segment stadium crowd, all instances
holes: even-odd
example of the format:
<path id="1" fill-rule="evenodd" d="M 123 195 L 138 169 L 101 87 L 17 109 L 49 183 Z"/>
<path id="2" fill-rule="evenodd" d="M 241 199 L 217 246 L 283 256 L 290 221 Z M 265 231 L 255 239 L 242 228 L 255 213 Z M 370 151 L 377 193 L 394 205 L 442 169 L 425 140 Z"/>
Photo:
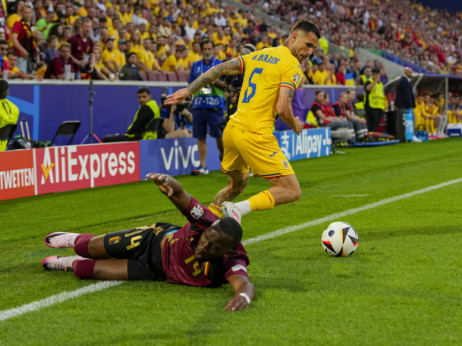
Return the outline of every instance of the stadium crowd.
<path id="1" fill-rule="evenodd" d="M 84 0 L 78 3 L 67 0 L 17 0 L 12 7 L 0 6 L 0 48 L 2 77 L 6 79 L 71 79 L 192 81 L 190 74 L 193 64 L 210 60 L 202 55 L 204 42 L 212 42 L 213 59 L 224 61 L 237 57 L 248 48 L 252 51 L 281 45 L 288 37 L 258 15 L 256 10 L 244 10 L 223 4 L 217 0 L 164 1 L 154 0 Z M 388 106 L 388 98 L 383 95 L 383 86 L 388 80 L 387 72 L 380 60 L 368 61 L 362 66 L 353 50 L 357 47 L 388 51 L 423 67 L 431 72 L 461 74 L 461 14 L 456 16 L 447 12 L 428 9 L 409 1 L 382 1 L 376 0 L 355 2 L 348 0 L 297 1 L 262 0 L 248 4 L 291 25 L 303 18 L 318 24 L 322 36 L 313 55 L 302 63 L 303 83 L 322 85 L 364 86 L 365 119 L 357 116 L 364 111 L 353 110 L 353 99 L 332 105 L 319 93 L 311 116 L 303 109 L 302 119 L 310 126 L 314 123 L 321 126 L 341 125 L 349 130 L 357 140 L 361 140 L 366 130 L 375 131 Z M 432 137 L 442 133 L 441 116 L 446 116 L 444 103 L 431 102 L 431 95 L 421 95 L 425 100 L 417 99 L 416 124 L 424 127 Z M 227 108 L 224 113 L 229 117 L 236 108 L 239 86 L 235 87 L 231 80 L 224 87 Z M 455 94 L 451 99 L 448 121 L 461 122 L 460 99 Z M 329 42 L 345 48 L 343 54 L 328 54 Z M 368 94 L 377 92 L 382 100 L 370 105 Z M 430 102 L 438 106 L 429 109 Z"/>
<path id="2" fill-rule="evenodd" d="M 444 11 L 426 8 L 419 4 L 408 0 L 389 0 L 359 1 L 345 0 L 299 1 L 262 0 L 258 1 L 247 1 L 248 5 L 259 9 L 276 18 L 291 24 L 302 17 L 317 22 L 323 37 L 333 44 L 346 48 L 349 52 L 349 59 L 353 56 L 355 47 L 387 51 L 435 73 L 462 74 L 461 54 L 462 24 L 462 13 L 455 14 Z"/>
<path id="3" fill-rule="evenodd" d="M 66 79 L 85 78 L 112 80 L 118 79 L 141 80 L 185 80 L 193 63 L 201 59 L 200 41 L 208 38 L 214 43 L 214 52 L 217 59 L 224 60 L 236 57 L 244 45 L 250 43 L 258 49 L 280 45 L 286 38 L 254 11 L 237 10 L 235 6 L 226 6 L 219 1 L 183 1 L 85 0 L 81 2 L 40 0 L 30 1 L 18 0 L 8 14 L 0 10 L 0 20 L 5 24 L 0 30 L 0 39 L 9 42 L 8 54 L 2 52 L 3 62 L 2 71 L 9 71 L 9 78 L 33 79 L 52 78 Z M 248 4 L 292 25 L 299 18 L 311 20 L 319 26 L 322 36 L 320 46 L 311 60 L 306 60 L 303 67 L 307 83 L 325 85 L 341 84 L 346 85 L 365 84 L 363 75 L 367 75 L 366 67 L 380 67 L 382 83 L 387 81 L 387 73 L 382 64 L 375 60 L 362 67 L 353 49 L 359 47 L 388 51 L 419 65 L 432 72 L 462 74 L 460 41 L 461 31 L 460 21 L 461 15 L 455 16 L 446 12 L 428 9 L 408 1 L 362 1 L 357 3 L 349 0 L 296 1 L 262 0 Z M 327 54 L 328 42 L 345 47 L 347 54 Z M 65 43 L 69 43 L 70 53 L 66 53 Z"/>

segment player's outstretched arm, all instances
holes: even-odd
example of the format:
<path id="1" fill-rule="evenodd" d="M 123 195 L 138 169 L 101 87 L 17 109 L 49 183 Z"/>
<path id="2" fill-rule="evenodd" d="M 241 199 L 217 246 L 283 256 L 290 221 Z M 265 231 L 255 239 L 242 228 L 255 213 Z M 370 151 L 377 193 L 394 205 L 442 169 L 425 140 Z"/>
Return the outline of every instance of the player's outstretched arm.
<path id="1" fill-rule="evenodd" d="M 224 310 L 234 311 L 243 309 L 249 307 L 250 303 L 254 296 L 254 286 L 250 282 L 247 276 L 237 274 L 229 277 L 229 281 L 235 293 L 234 297 L 229 301 Z"/>
<path id="2" fill-rule="evenodd" d="M 205 86 L 209 85 L 213 83 L 219 78 L 224 75 L 235 75 L 240 73 L 240 62 L 236 57 L 235 59 L 227 61 L 216 66 L 210 69 L 206 72 L 196 79 L 186 88 L 181 89 L 172 94 L 167 96 L 165 102 L 166 105 L 173 104 L 178 104 L 201 88 Z"/>
<path id="3" fill-rule="evenodd" d="M 279 87 L 279 95 L 276 106 L 276 110 L 278 114 L 285 123 L 291 127 L 294 132 L 298 135 L 303 130 L 304 126 L 303 122 L 297 117 L 294 116 L 292 106 L 292 101 L 294 96 L 294 92 L 292 89 L 285 87 Z"/>
<path id="4" fill-rule="evenodd" d="M 191 201 L 191 195 L 184 191 L 180 183 L 173 178 L 169 175 L 165 174 L 153 173 L 148 173 L 145 178 L 152 180 L 158 187 L 160 191 L 168 197 L 177 208 L 181 211 L 186 209 L 189 205 Z"/>

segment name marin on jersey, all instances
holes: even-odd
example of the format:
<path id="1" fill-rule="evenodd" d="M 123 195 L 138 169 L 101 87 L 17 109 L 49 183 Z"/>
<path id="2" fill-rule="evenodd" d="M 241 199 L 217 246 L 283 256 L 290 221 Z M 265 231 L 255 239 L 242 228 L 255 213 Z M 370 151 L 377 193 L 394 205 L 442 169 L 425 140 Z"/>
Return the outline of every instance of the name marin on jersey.
<path id="1" fill-rule="evenodd" d="M 258 54 L 260 55 L 255 55 L 252 59 L 252 60 L 261 61 L 271 64 L 277 64 L 280 60 L 280 58 L 273 57 L 266 54 Z"/>

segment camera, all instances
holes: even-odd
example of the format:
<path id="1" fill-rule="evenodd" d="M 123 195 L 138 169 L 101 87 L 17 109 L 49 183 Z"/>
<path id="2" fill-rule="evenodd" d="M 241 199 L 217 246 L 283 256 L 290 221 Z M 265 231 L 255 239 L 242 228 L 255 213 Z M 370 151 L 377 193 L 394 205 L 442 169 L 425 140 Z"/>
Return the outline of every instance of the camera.
<path id="1" fill-rule="evenodd" d="M 183 111 L 184 109 L 191 110 L 192 104 L 190 100 L 188 98 L 181 103 L 176 105 L 176 111 L 179 113 Z M 170 110 L 171 105 L 165 105 L 165 101 L 167 96 L 166 94 L 162 94 L 161 97 L 161 107 L 166 109 Z"/>

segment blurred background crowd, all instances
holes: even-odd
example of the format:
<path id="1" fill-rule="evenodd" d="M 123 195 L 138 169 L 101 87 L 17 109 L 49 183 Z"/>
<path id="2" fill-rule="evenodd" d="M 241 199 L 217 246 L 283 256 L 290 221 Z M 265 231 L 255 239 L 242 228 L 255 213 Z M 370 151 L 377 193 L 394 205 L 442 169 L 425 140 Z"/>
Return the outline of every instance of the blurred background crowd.
<path id="1" fill-rule="evenodd" d="M 15 2 L 2 2 L 0 14 L 0 49 L 3 78 L 40 79 L 167 80 L 187 80 L 192 64 L 202 59 L 200 43 L 205 39 L 212 40 L 215 58 L 222 60 L 235 58 L 246 44 L 252 44 L 257 50 L 279 45 L 286 39 L 282 24 L 291 25 L 302 18 L 311 20 L 319 26 L 322 36 L 320 45 L 311 59 L 304 62 L 302 67 L 306 77 L 305 83 L 324 85 L 363 85 L 370 77 L 372 68 L 380 68 L 382 82 L 386 83 L 388 79 L 386 68 L 376 59 L 361 64 L 355 52 L 356 48 L 387 51 L 430 72 L 457 75 L 462 74 L 461 47 L 462 15 L 427 8 L 407 0 L 373 0 L 367 1 L 337 0 L 284 1 L 278 0 L 243 1 L 249 9 L 240 9 L 234 4 L 214 0 L 169 1 L 147 0 L 75 0 L 42 0 L 28 1 L 20 0 Z M 341 53 L 328 55 L 329 43 L 342 48 Z M 280 22 L 280 26 L 268 23 L 267 16 Z"/>

